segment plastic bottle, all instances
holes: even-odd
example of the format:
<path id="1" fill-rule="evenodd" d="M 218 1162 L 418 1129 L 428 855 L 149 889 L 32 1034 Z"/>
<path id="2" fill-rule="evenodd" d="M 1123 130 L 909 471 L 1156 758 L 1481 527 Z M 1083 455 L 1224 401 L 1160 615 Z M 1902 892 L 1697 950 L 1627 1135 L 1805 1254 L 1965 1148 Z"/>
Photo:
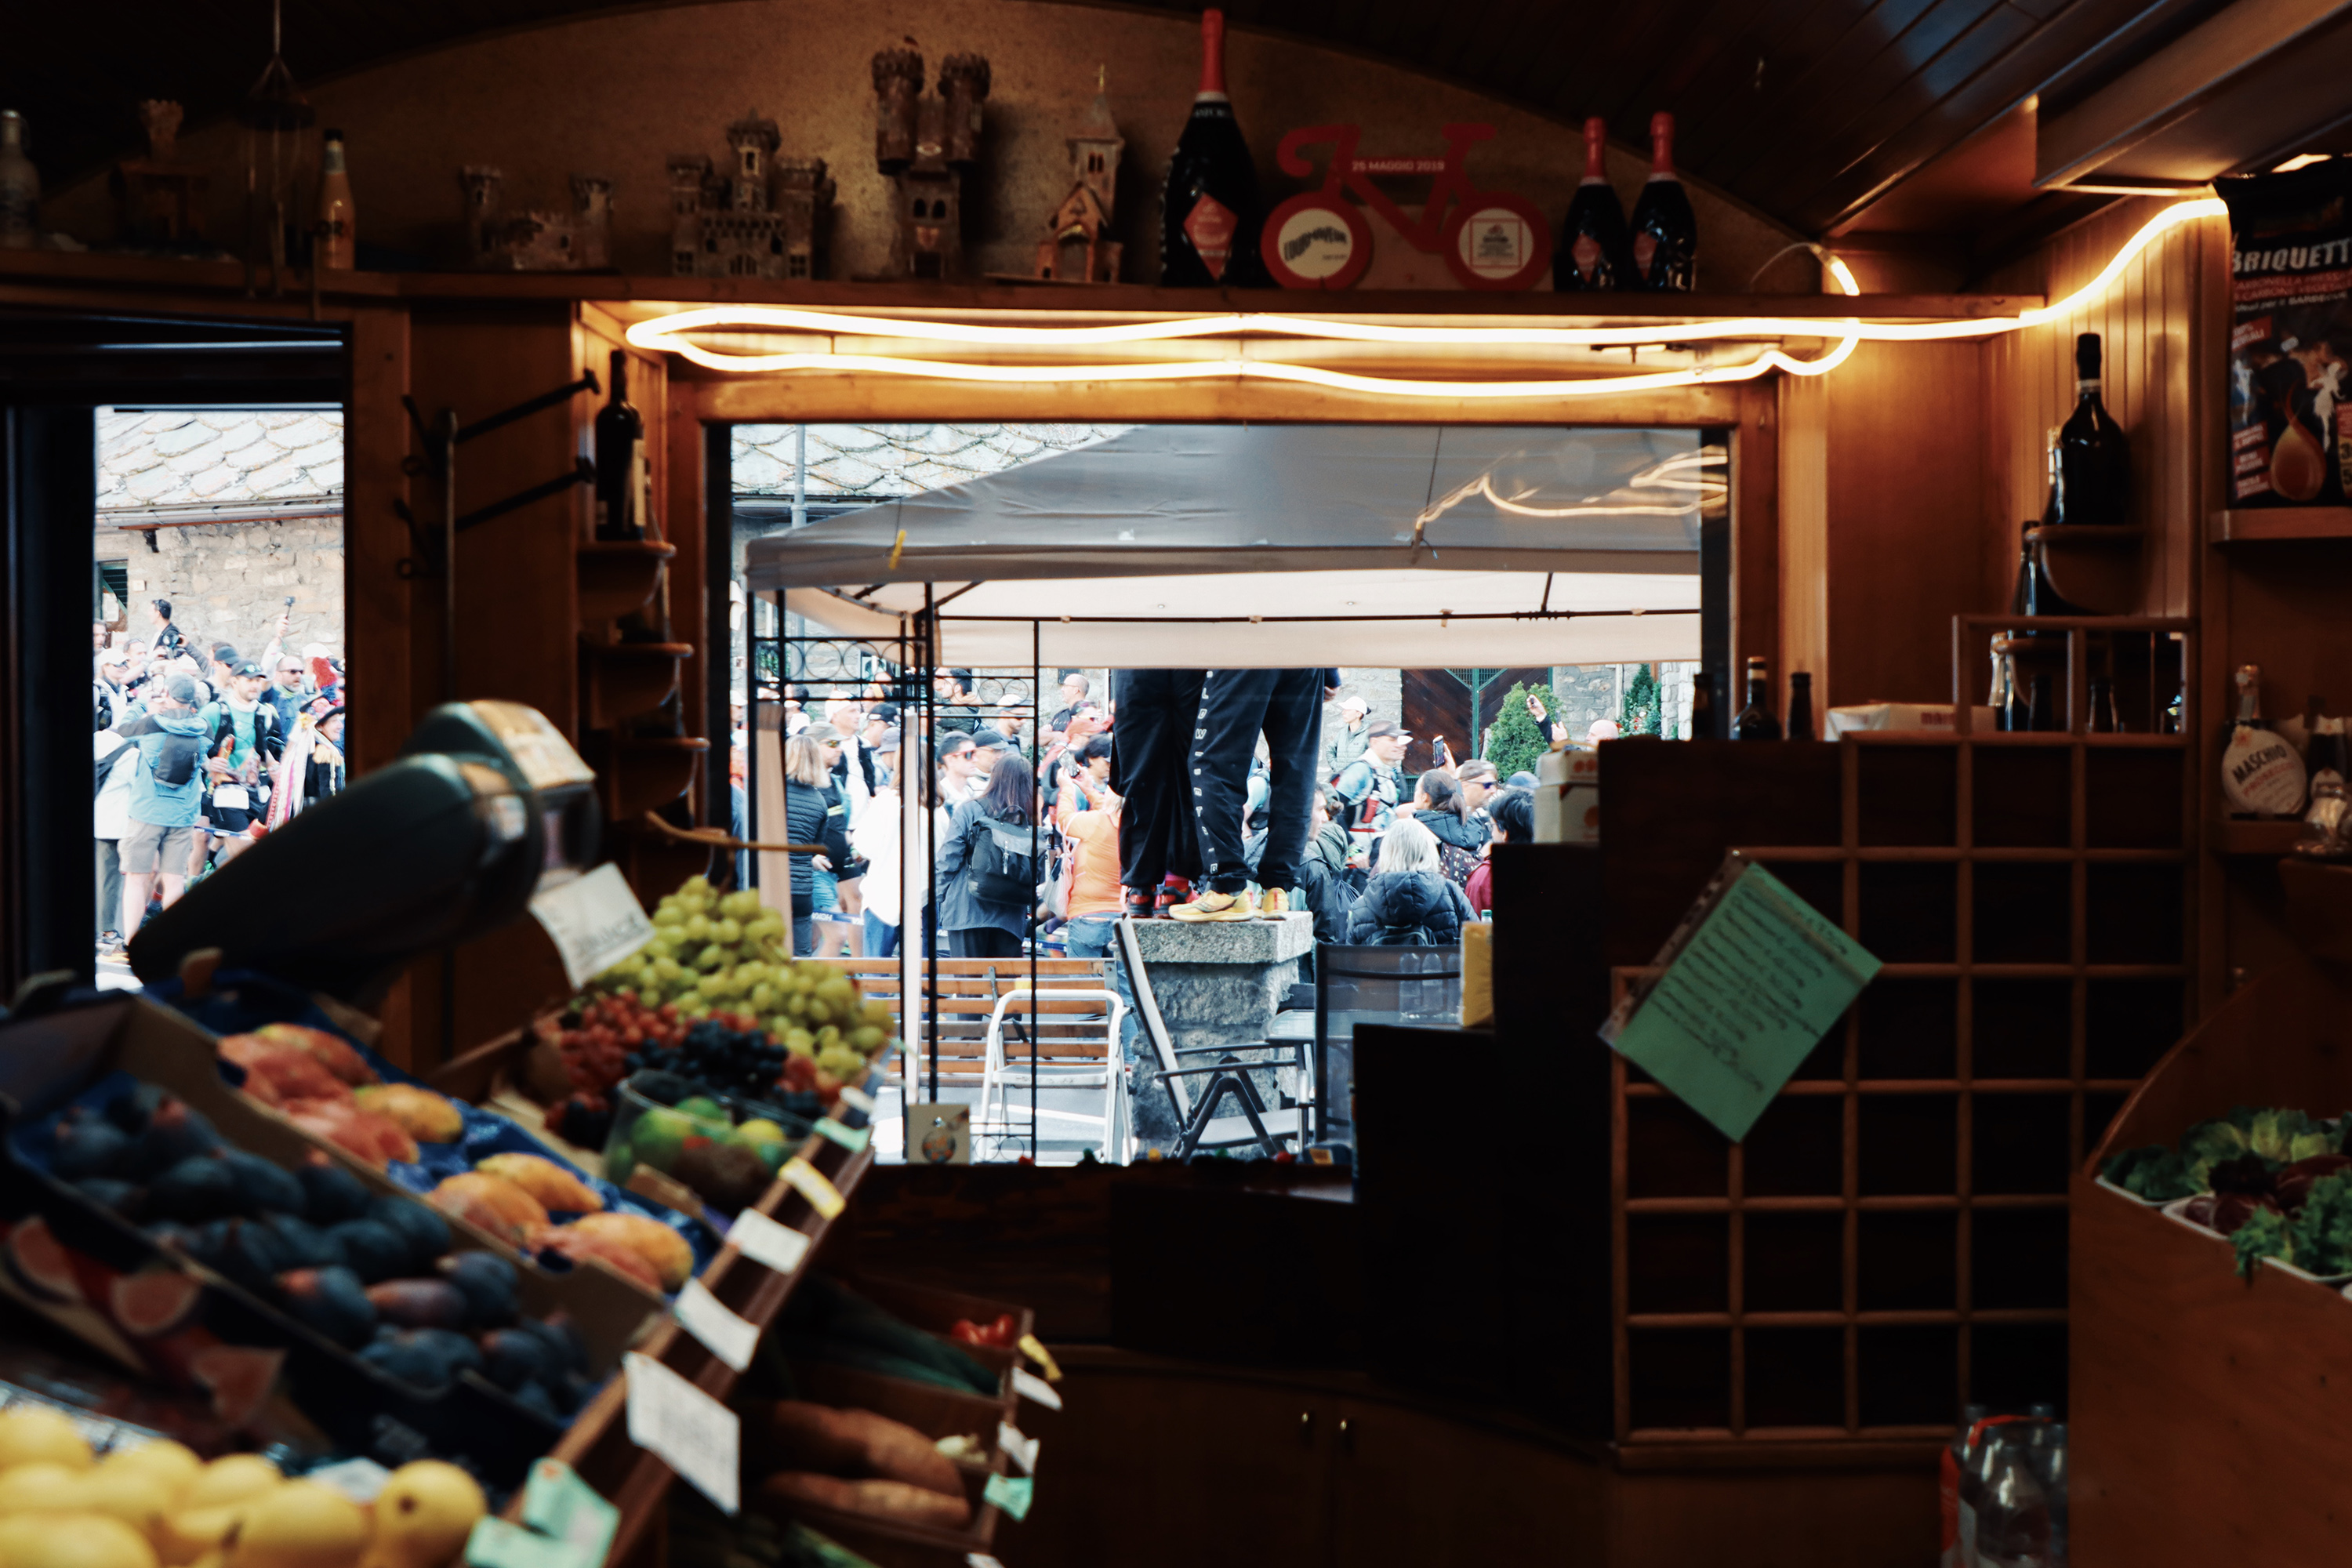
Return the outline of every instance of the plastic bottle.
<path id="1" fill-rule="evenodd" d="M 1988 1406 L 1973 1404 L 1965 1405 L 1962 1423 L 1939 1458 L 1940 1568 L 1960 1568 L 1959 1547 L 1959 1512 L 1962 1480 L 1974 1455 L 1970 1441 L 1973 1429 L 1990 1414 Z"/>
<path id="2" fill-rule="evenodd" d="M 1987 1478 L 1976 1523 L 1977 1568 L 2049 1568 L 2052 1525 L 2049 1500 L 2037 1474 L 2036 1447 L 2046 1426 L 2037 1423 L 1998 1430 L 1989 1446 Z"/>
<path id="3" fill-rule="evenodd" d="M 2070 1561 L 2068 1541 L 2068 1488 L 2069 1462 L 2067 1426 L 2054 1421 L 2043 1428 L 2035 1449 L 2036 1475 L 2049 1501 L 2050 1528 L 2047 1568 L 2066 1568 Z"/>

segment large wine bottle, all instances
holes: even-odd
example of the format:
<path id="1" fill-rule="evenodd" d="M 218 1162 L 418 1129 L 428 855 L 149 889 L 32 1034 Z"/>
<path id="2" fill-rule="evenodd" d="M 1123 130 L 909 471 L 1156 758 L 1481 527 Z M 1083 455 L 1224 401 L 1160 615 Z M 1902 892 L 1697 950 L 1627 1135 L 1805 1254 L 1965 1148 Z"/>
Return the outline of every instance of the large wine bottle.
<path id="1" fill-rule="evenodd" d="M 1622 204 L 1605 172 L 1607 121 L 1594 116 L 1584 122 L 1586 170 L 1564 219 L 1560 241 L 1554 253 L 1554 289 L 1559 291 L 1609 290 L 1633 287 L 1629 231 Z"/>
<path id="2" fill-rule="evenodd" d="M 2069 525 L 2120 525 L 2128 521 L 2129 457 L 2126 436 L 2102 402 L 2102 344 L 2098 333 L 2083 333 L 2076 342 L 2077 405 L 2059 433 L 2055 521 Z"/>
<path id="3" fill-rule="evenodd" d="M 601 542 L 637 542 L 645 537 L 642 506 L 646 479 L 643 419 L 626 399 L 627 354 L 614 350 L 609 361 L 610 400 L 594 419 L 595 501 L 595 538 Z"/>
<path id="4" fill-rule="evenodd" d="M 1694 289 L 1696 233 L 1695 216 L 1686 194 L 1674 171 L 1672 154 L 1674 116 L 1662 110 L 1652 117 L 1653 169 L 1632 214 L 1631 257 L 1635 275 L 1629 288 L 1662 291 L 1689 291 Z"/>
<path id="5" fill-rule="evenodd" d="M 1213 8 L 1202 12 L 1202 70 L 1201 86 L 1173 153 L 1164 188 L 1161 229 L 1161 284 L 1168 287 L 1266 286 L 1258 237 L 1263 216 L 1255 167 L 1224 87 L 1223 12 Z"/>

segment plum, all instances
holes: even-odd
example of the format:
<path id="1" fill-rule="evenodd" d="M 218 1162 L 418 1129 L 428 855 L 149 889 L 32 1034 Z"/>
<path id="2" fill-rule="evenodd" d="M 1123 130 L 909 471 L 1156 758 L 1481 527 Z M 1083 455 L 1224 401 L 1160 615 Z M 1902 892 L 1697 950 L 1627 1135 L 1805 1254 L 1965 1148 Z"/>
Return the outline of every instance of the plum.
<path id="1" fill-rule="evenodd" d="M 509 1392 L 520 1392 L 525 1386 L 560 1377 L 562 1365 L 559 1354 L 549 1342 L 538 1335 L 520 1329 L 502 1329 L 485 1333 L 480 1342 L 486 1376 Z"/>
<path id="2" fill-rule="evenodd" d="M 307 1207 L 307 1194 L 302 1184 L 295 1175 L 265 1158 L 235 1149 L 225 1151 L 220 1158 L 232 1173 L 245 1214 L 301 1215 Z"/>
<path id="3" fill-rule="evenodd" d="M 193 1157 L 210 1153 L 221 1148 L 224 1141 L 207 1119 L 178 1099 L 166 1096 L 160 1100 L 143 1130 L 132 1142 L 127 1165 L 119 1173 L 131 1180 L 150 1181 Z"/>
<path id="4" fill-rule="evenodd" d="M 328 1226 L 365 1215 L 373 1196 L 364 1183 L 347 1168 L 326 1158 L 302 1165 L 295 1173 L 306 1194 L 301 1215 L 312 1224 Z"/>
<path id="5" fill-rule="evenodd" d="M 388 1280 L 367 1288 L 365 1294 L 382 1321 L 409 1328 L 456 1329 L 467 1321 L 467 1300 L 457 1288 L 445 1279 L 405 1279 Z"/>
<path id="6" fill-rule="evenodd" d="M 241 1207 L 235 1173 L 224 1161 L 208 1153 L 187 1157 L 163 1170 L 151 1181 L 148 1190 L 151 1208 L 163 1217 L 190 1222 L 203 1222 L 237 1214 Z"/>
<path id="7" fill-rule="evenodd" d="M 297 1269 L 281 1274 L 277 1280 L 278 1293 L 293 1315 L 334 1342 L 354 1350 L 370 1343 L 378 1324 L 376 1309 L 355 1274 L 345 1267 L 331 1267 Z"/>
<path id="8" fill-rule="evenodd" d="M 76 1181 L 74 1184 L 78 1191 L 96 1204 L 135 1223 L 142 1216 L 145 1201 L 144 1190 L 130 1183 L 107 1177 L 92 1177 Z"/>
<path id="9" fill-rule="evenodd" d="M 283 1270 L 336 1266 L 348 1267 L 349 1260 L 340 1241 L 330 1233 L 290 1215 L 279 1214 L 254 1223 L 268 1235 Z"/>
<path id="10" fill-rule="evenodd" d="M 127 1164 L 132 1142 L 131 1136 L 109 1121 L 94 1117 L 86 1117 L 63 1124 L 58 1130 L 51 1168 L 59 1178 L 70 1182 L 117 1176 Z"/>
<path id="11" fill-rule="evenodd" d="M 366 1216 L 387 1225 L 402 1237 L 408 1246 L 408 1268 L 418 1270 L 425 1269 L 451 1248 L 451 1236 L 446 1221 L 429 1206 L 414 1199 L 385 1193 L 370 1200 Z"/>
<path id="12" fill-rule="evenodd" d="M 329 1227 L 327 1234 L 343 1248 L 343 1261 L 370 1286 L 400 1275 L 408 1267 L 410 1247 L 404 1237 L 379 1220 L 362 1218 L 345 1220 Z"/>
<path id="13" fill-rule="evenodd" d="M 517 1315 L 515 1265 L 493 1253 L 477 1251 L 459 1254 L 442 1260 L 443 1274 L 466 1300 L 470 1325 L 478 1328 L 497 1328 L 512 1322 Z"/>
<path id="14" fill-rule="evenodd" d="M 104 1114 L 124 1133 L 135 1137 L 144 1131 L 153 1113 L 166 1100 L 172 1098 L 168 1090 L 154 1083 L 142 1082 L 114 1097 L 106 1106 Z"/>

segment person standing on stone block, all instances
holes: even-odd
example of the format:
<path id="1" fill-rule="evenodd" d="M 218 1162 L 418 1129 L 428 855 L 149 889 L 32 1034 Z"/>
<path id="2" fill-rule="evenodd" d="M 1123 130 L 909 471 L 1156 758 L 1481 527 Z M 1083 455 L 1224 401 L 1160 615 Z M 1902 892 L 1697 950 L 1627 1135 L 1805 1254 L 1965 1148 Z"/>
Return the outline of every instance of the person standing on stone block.
<path id="1" fill-rule="evenodd" d="M 1199 847 L 1190 808 L 1192 802 L 1187 779 L 1203 677 L 1201 670 L 1144 669 L 1116 671 L 1111 786 L 1123 801 L 1118 835 L 1124 914 L 1143 920 L 1155 916 L 1162 882 L 1170 874 L 1190 879 L 1200 872 Z"/>
<path id="2" fill-rule="evenodd" d="M 1322 703 L 1331 671 L 1319 669 L 1210 670 L 1204 678 L 1189 763 L 1190 801 L 1207 889 L 1190 902 L 1171 909 L 1172 917 L 1186 921 L 1232 921 L 1286 913 L 1309 826 Z M 1252 872 L 1244 848 L 1246 791 L 1252 756 L 1261 732 L 1268 745 L 1268 825 L 1256 878 L 1266 894 L 1263 912 L 1254 906 L 1247 890 Z"/>

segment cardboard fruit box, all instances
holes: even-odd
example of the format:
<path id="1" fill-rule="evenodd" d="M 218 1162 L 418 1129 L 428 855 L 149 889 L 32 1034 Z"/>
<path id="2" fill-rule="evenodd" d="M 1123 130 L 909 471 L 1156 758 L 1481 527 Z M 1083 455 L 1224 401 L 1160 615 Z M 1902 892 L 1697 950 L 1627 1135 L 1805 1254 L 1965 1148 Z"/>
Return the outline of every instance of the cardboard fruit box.
<path id="1" fill-rule="evenodd" d="M 257 1295 L 154 1241 L 119 1215 L 25 1158 L 15 1132 L 43 1121 L 114 1072 L 163 1087 L 211 1121 L 226 1142 L 291 1170 L 321 1151 L 374 1192 L 422 1204 L 381 1173 L 228 1086 L 219 1075 L 212 1036 L 181 1016 L 140 997 L 76 1007 L 0 1026 L 0 1288 L 128 1367 L 211 1395 L 224 1419 L 241 1424 L 271 1401 L 296 1413 L 336 1445 L 396 1464 L 425 1453 L 467 1461 L 492 1485 L 514 1485 L 564 1426 L 470 1372 L 436 1394 L 393 1379 Z M 641 1289 L 602 1268 L 581 1268 L 561 1276 L 519 1261 L 517 1306 L 530 1317 L 563 1310 L 583 1334 L 595 1377 L 610 1374 L 656 1305 Z M 516 1255 L 479 1230 L 445 1214 L 455 1250 Z"/>

